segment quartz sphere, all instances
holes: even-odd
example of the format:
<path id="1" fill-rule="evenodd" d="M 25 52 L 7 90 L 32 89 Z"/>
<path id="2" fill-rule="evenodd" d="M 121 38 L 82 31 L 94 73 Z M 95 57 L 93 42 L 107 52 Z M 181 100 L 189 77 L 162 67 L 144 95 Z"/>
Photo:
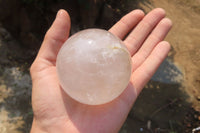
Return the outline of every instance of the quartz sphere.
<path id="1" fill-rule="evenodd" d="M 64 44 L 61 48 L 58 54 L 56 63 L 56 67 L 59 80 L 61 86 L 68 95 L 74 99 L 81 103 L 92 105 L 97 105 L 106 103 L 111 101 L 120 95 L 124 90 L 127 86 L 129 82 L 131 74 L 131 57 L 127 49 L 121 40 L 109 32 L 105 30 L 99 29 L 88 29 L 79 32 L 70 37 Z"/>

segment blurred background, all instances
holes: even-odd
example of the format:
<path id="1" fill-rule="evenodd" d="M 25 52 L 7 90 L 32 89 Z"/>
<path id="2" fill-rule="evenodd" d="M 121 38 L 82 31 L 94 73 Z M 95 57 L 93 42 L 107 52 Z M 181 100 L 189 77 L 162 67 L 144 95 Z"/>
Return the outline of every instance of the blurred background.
<path id="1" fill-rule="evenodd" d="M 173 21 L 173 27 L 166 39 L 172 44 L 172 49 L 167 59 L 165 60 L 151 80 L 145 87 L 128 116 L 126 121 L 120 131 L 120 133 L 189 133 L 198 133 L 198 127 L 200 127 L 200 37 L 200 0 L 112 0 L 0 0 L 0 133 L 27 133 L 30 131 L 33 115 L 31 107 L 31 79 L 29 73 L 29 68 L 37 53 L 46 31 L 50 26 L 56 15 L 57 11 L 61 8 L 65 9 L 70 13 L 72 23 L 71 34 L 83 29 L 96 27 L 105 29 L 107 30 L 125 14 L 137 8 L 141 9 L 146 13 L 157 7 L 161 7 L 166 10 L 167 17 Z"/>

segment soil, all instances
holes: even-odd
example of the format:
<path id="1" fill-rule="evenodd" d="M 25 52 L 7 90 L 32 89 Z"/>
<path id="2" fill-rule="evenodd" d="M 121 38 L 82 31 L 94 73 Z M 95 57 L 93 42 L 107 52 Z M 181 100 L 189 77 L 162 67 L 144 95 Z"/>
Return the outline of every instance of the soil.
<path id="1" fill-rule="evenodd" d="M 117 0 L 114 2 L 110 0 L 102 3 L 98 0 L 96 7 L 99 11 L 97 12 L 90 13 L 91 11 L 84 8 L 72 2 L 67 4 L 62 0 L 60 4 L 51 4 L 46 11 L 40 12 L 42 16 L 46 15 L 45 20 L 39 20 L 44 23 L 48 19 L 48 25 L 51 24 L 53 16 L 55 16 L 57 9 L 66 4 L 65 9 L 69 10 L 70 14 L 72 17 L 72 27 L 71 34 L 81 29 L 91 27 L 98 27 L 107 29 L 117 21 L 121 16 L 135 8 L 140 8 L 146 12 L 149 12 L 152 8 L 161 7 L 165 9 L 168 17 L 173 21 L 173 27 L 166 39 L 172 45 L 172 49 L 167 59 L 165 60 L 151 80 L 145 87 L 128 116 L 126 121 L 120 131 L 120 133 L 191 133 L 193 129 L 197 129 L 200 125 L 200 48 L 200 0 L 192 0 L 194 1 L 184 0 L 181 1 L 177 0 L 137 0 L 133 1 L 127 0 Z M 25 43 L 27 42 L 15 37 L 16 30 L 13 35 L 11 30 L 5 27 L 11 26 L 11 29 L 16 29 L 10 25 L 5 25 L 8 22 L 5 20 L 6 23 L 0 24 L 0 133 L 20 133 L 29 132 L 31 126 L 33 114 L 31 107 L 31 81 L 29 73 L 29 68 L 37 52 L 37 48 L 30 49 L 32 46 L 28 49 L 21 44 L 21 42 Z M 27 11 L 25 6 L 21 12 L 22 18 L 24 13 L 26 12 L 25 17 L 31 10 Z M 45 33 L 46 28 L 37 29 L 38 32 Z M 28 31 L 28 33 L 36 37 L 37 32 Z M 39 37 L 33 44 L 36 42 L 41 42 L 42 35 Z M 25 21 L 32 22 L 31 18 L 26 17 Z M 89 17 L 92 16 L 88 21 L 83 16 Z M 8 17 L 11 10 L 6 12 Z M 24 35 L 23 30 L 19 30 L 23 32 L 19 35 Z M 78 6 L 81 9 L 75 10 Z M 111 19 L 113 15 L 116 19 Z M 28 24 L 32 25 L 35 23 L 30 23 Z M 81 20 L 76 18 L 81 17 Z M 198 133 L 198 131 L 193 132 Z"/>
<path id="2" fill-rule="evenodd" d="M 166 40 L 170 42 L 172 46 L 172 50 L 171 53 L 173 60 L 173 61 L 181 70 L 183 74 L 183 76 L 182 89 L 185 90 L 190 97 L 189 101 L 193 103 L 193 107 L 197 110 L 200 111 L 200 104 L 199 100 L 200 92 L 200 57 L 200 22 L 199 24 L 200 18 L 200 0 L 196 0 L 192 1 L 185 0 L 181 1 L 177 0 L 167 0 L 169 1 L 161 0 L 159 1 L 153 0 L 149 6 L 143 6 L 146 11 L 148 12 L 151 8 L 160 7 L 166 10 L 167 16 L 169 18 L 173 21 L 173 27 L 170 33 L 167 37 Z"/>
<path id="3" fill-rule="evenodd" d="M 170 18 L 173 22 L 173 27 L 166 39 L 172 45 L 172 49 L 169 55 L 169 60 L 172 61 L 174 66 L 171 66 L 170 63 L 161 66 L 155 75 L 158 77 L 160 75 L 163 80 L 159 80 L 159 82 L 155 82 L 154 76 L 149 83 L 144 89 L 131 112 L 123 128 L 122 132 L 157 132 L 180 132 L 189 133 L 197 129 L 200 125 L 200 68 L 199 70 L 200 62 L 200 22 L 200 0 L 196 0 L 192 1 L 184 0 L 180 1 L 176 0 L 160 0 L 158 1 L 154 0 L 150 0 L 140 4 L 140 7 L 146 12 L 148 12 L 154 8 L 159 7 L 165 9 L 168 18 Z M 177 82 L 171 81 L 166 83 L 166 78 L 167 74 L 171 79 L 173 79 Z M 169 74 L 175 72 L 175 74 Z M 200 132 L 199 130 L 194 132 Z M 162 71 L 167 71 L 166 73 Z"/>

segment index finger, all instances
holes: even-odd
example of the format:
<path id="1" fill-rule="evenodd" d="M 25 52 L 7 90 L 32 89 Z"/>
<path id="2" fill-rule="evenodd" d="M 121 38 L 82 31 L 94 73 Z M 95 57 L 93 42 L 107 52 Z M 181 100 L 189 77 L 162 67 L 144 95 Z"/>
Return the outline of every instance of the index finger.
<path id="1" fill-rule="evenodd" d="M 138 10 L 134 10 L 123 17 L 112 27 L 111 28 L 109 31 L 120 38 L 121 39 L 123 39 L 133 28 L 135 26 L 141 21 L 144 16 L 144 12 L 142 10 L 136 9 Z"/>

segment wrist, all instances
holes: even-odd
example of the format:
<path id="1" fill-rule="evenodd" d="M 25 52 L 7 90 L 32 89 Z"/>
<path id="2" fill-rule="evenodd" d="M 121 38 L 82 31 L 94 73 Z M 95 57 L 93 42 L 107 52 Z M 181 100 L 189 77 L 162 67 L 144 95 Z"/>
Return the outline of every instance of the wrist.
<path id="1" fill-rule="evenodd" d="M 33 121 L 30 133 L 46 133 L 48 132 L 43 130 L 45 129 L 43 129 L 39 126 L 35 120 L 34 118 Z"/>
<path id="2" fill-rule="evenodd" d="M 33 121 L 30 133 L 64 133 L 68 132 L 73 133 L 79 133 L 79 132 L 76 128 L 72 128 L 72 127 L 68 125 L 68 126 L 63 123 L 65 122 L 59 123 L 61 122 L 54 122 L 54 124 L 46 124 L 42 123 L 39 121 L 35 119 L 33 119 Z"/>
<path id="3" fill-rule="evenodd" d="M 38 121 L 34 119 L 33 120 L 33 121 L 30 133 L 66 133 L 66 131 L 64 127 L 60 126 L 57 125 L 57 123 L 48 125 L 45 124 L 45 125 Z"/>

